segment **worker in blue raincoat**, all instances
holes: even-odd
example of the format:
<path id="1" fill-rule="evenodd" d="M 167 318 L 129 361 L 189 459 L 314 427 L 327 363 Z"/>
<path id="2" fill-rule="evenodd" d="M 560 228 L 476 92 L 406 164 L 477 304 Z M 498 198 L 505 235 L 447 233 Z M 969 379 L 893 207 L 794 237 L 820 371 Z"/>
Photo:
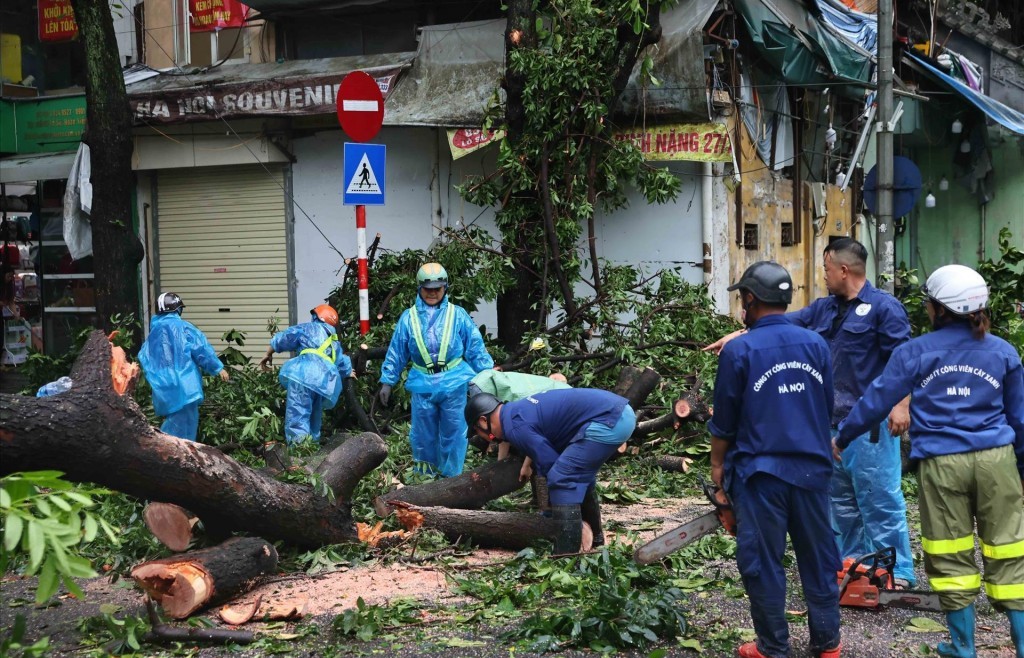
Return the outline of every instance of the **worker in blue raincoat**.
<path id="1" fill-rule="evenodd" d="M 269 369 L 274 352 L 300 352 L 280 368 L 278 380 L 287 390 L 285 421 L 285 439 L 290 444 L 298 443 L 309 437 L 316 443 L 320 440 L 323 410 L 334 407 L 342 391 L 344 379 L 352 375 L 351 360 L 343 351 L 336 333 L 338 312 L 328 304 L 322 304 L 311 310 L 311 320 L 288 328 L 275 334 L 264 358 L 260 363 L 261 368 Z"/>
<path id="2" fill-rule="evenodd" d="M 984 277 L 964 265 L 949 265 L 936 269 L 925 283 L 926 309 L 935 330 L 896 348 L 883 373 L 871 383 L 839 428 L 835 457 L 844 461 L 857 443 L 864 442 L 863 433 L 881 420 L 896 401 L 911 394 L 911 459 L 920 460 L 918 474 L 920 494 L 921 538 L 925 569 L 931 589 L 938 592 L 952 641 L 938 644 L 937 654 L 946 658 L 975 658 L 975 601 L 983 582 L 976 562 L 975 528 L 984 565 L 984 588 L 990 605 L 1008 615 L 1017 658 L 1024 658 L 1024 509 L 1021 486 L 1024 475 L 1024 377 L 1020 355 L 1009 343 L 988 333 L 990 322 L 986 309 L 989 293 Z"/>
<path id="3" fill-rule="evenodd" d="M 476 373 L 494 367 L 493 360 L 487 352 L 480 332 L 464 309 L 450 302 L 447 296 L 448 274 L 439 263 L 426 263 L 417 272 L 418 294 L 414 305 L 403 312 L 397 323 L 381 371 L 378 399 L 385 407 L 389 404 L 392 391 L 407 365 L 412 365 L 404 386 L 412 396 L 412 423 L 409 436 L 416 469 L 418 473 L 451 477 L 462 473 L 467 447 L 466 426 L 464 415 L 468 383 Z"/>
<path id="4" fill-rule="evenodd" d="M 829 296 L 817 299 L 806 307 L 786 314 L 786 319 L 797 326 L 812 330 L 826 340 L 831 350 L 835 397 L 831 423 L 833 437 L 853 405 L 870 383 L 881 373 L 894 350 L 910 338 L 910 323 L 902 303 L 891 295 L 872 286 L 866 277 L 867 251 L 861 243 L 849 237 L 830 242 L 823 252 L 824 276 Z M 892 546 L 896 550 L 895 580 L 898 588 L 912 587 L 916 582 L 910 545 L 905 501 L 901 486 L 901 457 L 899 436 L 909 427 L 909 397 L 894 405 L 886 419 L 864 432 L 866 440 L 855 442 L 841 463 L 836 462 L 830 497 L 833 528 L 842 558 L 857 557 Z M 737 332 L 705 348 L 716 351 Z"/>
<path id="5" fill-rule="evenodd" d="M 729 290 L 739 290 L 748 332 L 730 343 L 721 351 L 714 392 L 714 416 L 707 426 L 713 440 L 710 458 L 713 482 L 731 498 L 737 521 L 737 562 L 750 605 L 756 640 L 741 645 L 736 652 L 742 658 L 779 658 L 790 655 L 789 631 L 786 616 L 786 572 L 783 564 L 787 533 L 791 538 L 807 608 L 811 655 L 817 658 L 840 658 L 840 611 L 836 573 L 841 567 L 837 546 L 831 534 L 829 514 L 829 489 L 833 476 L 830 423 L 833 400 L 832 365 L 828 345 L 817 333 L 791 325 L 783 315 L 792 298 L 792 279 L 784 267 L 770 260 L 752 264 Z"/>
<path id="6" fill-rule="evenodd" d="M 596 503 L 596 477 L 599 469 L 633 433 L 636 425 L 635 413 L 625 398 L 603 389 L 551 389 L 506 404 L 487 392 L 471 397 L 466 407 L 466 419 L 477 436 L 489 441 L 505 441 L 531 458 L 539 473 L 546 477 L 553 518 L 559 525 L 553 548 L 556 554 L 574 553 L 581 550 L 583 507 L 590 497 Z M 593 526 L 595 545 L 604 543 L 598 508 L 597 525 Z"/>
<path id="7" fill-rule="evenodd" d="M 192 324 L 182 319 L 181 314 L 185 306 L 181 298 L 173 292 L 164 292 L 157 298 L 157 313 L 151 320 L 149 336 L 140 349 L 139 360 L 151 389 L 154 409 L 156 415 L 166 417 L 160 429 L 166 434 L 194 441 L 198 432 L 199 415 L 198 408 L 204 397 L 200 370 L 210 375 L 217 375 L 225 382 L 229 380 L 229 375 L 204 334 Z"/>

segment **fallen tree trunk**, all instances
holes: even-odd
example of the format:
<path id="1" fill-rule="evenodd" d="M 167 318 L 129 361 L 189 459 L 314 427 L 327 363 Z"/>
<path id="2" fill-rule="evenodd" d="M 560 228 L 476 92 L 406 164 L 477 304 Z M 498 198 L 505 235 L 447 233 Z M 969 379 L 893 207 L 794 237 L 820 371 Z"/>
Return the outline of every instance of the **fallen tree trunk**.
<path id="1" fill-rule="evenodd" d="M 625 397 L 630 388 L 634 385 L 638 377 L 643 373 L 643 369 L 627 365 L 620 370 L 618 379 L 612 391 L 615 394 Z"/>
<path id="2" fill-rule="evenodd" d="M 530 514 L 476 510 L 452 509 L 444 507 L 421 507 L 391 500 L 390 505 L 395 506 L 399 519 L 407 529 L 425 528 L 439 530 L 450 540 L 470 539 L 481 547 L 493 547 L 520 550 L 540 541 L 553 541 L 559 526 L 554 520 L 537 514 Z M 588 526 L 583 534 L 585 538 L 589 537 L 592 545 L 592 533 Z M 593 545 L 581 546 L 581 551 L 589 550 Z"/>
<path id="3" fill-rule="evenodd" d="M 264 539 L 237 536 L 217 546 L 140 564 L 131 569 L 131 577 L 172 618 L 183 619 L 200 609 L 226 601 L 251 589 L 259 576 L 274 572 L 277 568 L 278 556 L 276 549 Z"/>
<path id="4" fill-rule="evenodd" d="M 692 458 L 684 456 L 674 456 L 662 455 L 656 457 L 655 462 L 660 469 L 683 473 L 687 473 L 693 460 Z"/>
<path id="5" fill-rule="evenodd" d="M 520 455 L 511 455 L 505 459 L 485 464 L 455 477 L 400 488 L 377 497 L 374 501 L 374 507 L 379 516 L 387 516 L 391 511 L 390 503 L 397 501 L 419 506 L 472 510 L 481 508 L 488 502 L 521 488 L 525 483 L 519 480 L 519 474 L 524 458 Z"/>
<path id="6" fill-rule="evenodd" d="M 141 498 L 177 504 L 198 515 L 208 527 L 238 530 L 307 547 L 358 541 L 347 500 L 333 502 L 315 493 L 311 487 L 281 483 L 236 461 L 213 447 L 166 435 L 152 428 L 132 398 L 114 393 L 110 371 L 110 343 L 98 330 L 90 336 L 72 370 L 73 388 L 63 394 L 42 398 L 0 394 L 0 475 L 21 471 L 54 469 L 62 471 L 73 482 L 91 482 Z"/>
<path id="7" fill-rule="evenodd" d="M 650 367 L 644 369 L 635 379 L 624 396 L 628 399 L 631 407 L 635 410 L 640 408 L 651 393 L 657 388 L 660 383 L 662 378 L 660 374 Z"/>
<path id="8" fill-rule="evenodd" d="M 322 477 L 325 483 L 330 487 L 338 501 L 351 501 L 352 493 L 362 477 L 379 466 L 387 458 L 387 445 L 383 439 L 375 433 L 366 432 L 350 437 L 330 453 L 317 467 L 314 472 Z"/>

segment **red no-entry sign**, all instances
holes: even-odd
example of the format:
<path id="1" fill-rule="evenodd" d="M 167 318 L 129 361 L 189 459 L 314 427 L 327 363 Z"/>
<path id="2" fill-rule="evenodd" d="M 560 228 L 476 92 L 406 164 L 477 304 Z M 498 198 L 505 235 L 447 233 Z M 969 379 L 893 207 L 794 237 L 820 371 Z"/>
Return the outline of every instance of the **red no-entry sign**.
<path id="1" fill-rule="evenodd" d="M 374 78 L 362 71 L 355 71 L 346 75 L 340 86 L 337 97 L 337 113 L 341 127 L 354 142 L 365 142 L 371 140 L 381 128 L 384 111 L 384 101 L 383 96 Z"/>

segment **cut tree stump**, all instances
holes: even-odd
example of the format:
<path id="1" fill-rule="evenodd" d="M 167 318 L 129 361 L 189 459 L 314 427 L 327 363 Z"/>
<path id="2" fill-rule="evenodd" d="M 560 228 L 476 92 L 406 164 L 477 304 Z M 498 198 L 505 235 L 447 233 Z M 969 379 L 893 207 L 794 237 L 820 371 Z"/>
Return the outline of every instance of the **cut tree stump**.
<path id="1" fill-rule="evenodd" d="M 374 501 L 374 507 L 379 516 L 387 516 L 392 511 L 388 504 L 394 501 L 400 501 L 419 506 L 472 510 L 481 508 L 488 502 L 519 489 L 526 483 L 519 480 L 519 474 L 524 458 L 520 455 L 511 455 L 505 459 L 485 464 L 455 477 L 436 480 L 432 482 L 400 488 L 377 497 Z"/>
<path id="2" fill-rule="evenodd" d="M 682 473 L 687 473 L 693 460 L 692 458 L 684 456 L 671 456 L 664 455 L 656 457 L 656 465 L 662 469 Z"/>
<path id="3" fill-rule="evenodd" d="M 520 550 L 540 541 L 553 541 L 559 526 L 553 519 L 537 514 L 530 514 L 476 510 L 453 509 L 442 507 L 421 507 L 391 500 L 390 504 L 396 508 L 396 513 L 401 523 L 408 529 L 426 528 L 440 531 L 450 540 L 470 539 L 482 547 L 493 547 Z M 584 538 L 590 537 L 590 545 L 581 545 L 581 553 L 591 549 L 593 535 L 588 526 L 584 531 Z"/>
<path id="4" fill-rule="evenodd" d="M 234 460 L 213 447 L 166 435 L 151 427 L 136 403 L 128 396 L 114 393 L 110 372 L 110 344 L 99 330 L 90 336 L 72 370 L 73 387 L 63 394 L 42 398 L 0 394 L 0 476 L 19 471 L 61 470 L 70 481 L 90 482 L 141 498 L 177 504 L 199 516 L 208 529 L 239 530 L 305 547 L 357 541 L 349 500 L 330 501 L 310 487 L 279 482 Z M 353 477 L 366 475 L 353 468 L 348 474 Z"/>
<path id="5" fill-rule="evenodd" d="M 226 601 L 251 589 L 259 576 L 276 572 L 279 555 L 273 545 L 260 538 L 236 537 L 217 546 L 139 564 L 131 570 L 131 577 L 172 618 L 183 619 L 200 609 Z"/>
<path id="6" fill-rule="evenodd" d="M 147 504 L 143 512 L 143 518 L 147 527 L 158 540 L 169 549 L 175 552 L 181 552 L 187 549 L 193 534 L 193 527 L 197 519 L 186 510 L 179 506 L 168 503 L 152 502 Z"/>

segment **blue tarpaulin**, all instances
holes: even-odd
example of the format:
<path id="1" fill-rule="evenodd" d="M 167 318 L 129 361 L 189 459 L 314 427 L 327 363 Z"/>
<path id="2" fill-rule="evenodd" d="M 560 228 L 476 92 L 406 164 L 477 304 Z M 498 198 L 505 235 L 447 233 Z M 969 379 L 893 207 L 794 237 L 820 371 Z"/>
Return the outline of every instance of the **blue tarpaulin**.
<path id="1" fill-rule="evenodd" d="M 877 19 L 874 15 L 853 11 L 836 0 L 817 0 L 817 6 L 826 22 L 841 33 L 845 38 L 859 46 L 873 55 L 877 55 Z"/>
<path id="2" fill-rule="evenodd" d="M 988 117 L 1010 130 L 1018 134 L 1024 135 L 1024 114 L 1005 105 L 968 86 L 964 83 L 942 72 L 923 59 L 908 52 L 909 57 L 931 75 L 960 94 L 968 101 L 984 112 Z"/>

